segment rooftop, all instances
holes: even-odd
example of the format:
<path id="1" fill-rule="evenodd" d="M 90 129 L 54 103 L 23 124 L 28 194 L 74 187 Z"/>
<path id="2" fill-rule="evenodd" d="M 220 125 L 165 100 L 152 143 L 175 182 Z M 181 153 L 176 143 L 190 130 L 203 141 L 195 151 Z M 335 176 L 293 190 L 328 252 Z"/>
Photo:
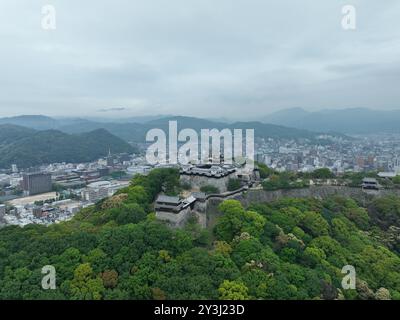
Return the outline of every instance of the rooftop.
<path id="1" fill-rule="evenodd" d="M 377 180 L 374 178 L 370 178 L 366 177 L 368 178 L 363 178 L 363 183 L 377 183 Z"/>
<path id="2" fill-rule="evenodd" d="M 181 201 L 179 197 L 175 196 L 173 196 L 159 195 L 156 201 L 156 202 L 161 203 L 169 203 L 178 205 Z"/>
<path id="3" fill-rule="evenodd" d="M 87 186 L 90 188 L 95 188 L 108 187 L 112 184 L 108 181 L 99 181 L 91 183 Z"/>
<path id="4" fill-rule="evenodd" d="M 397 176 L 396 172 L 379 172 L 378 175 L 379 177 L 386 178 L 393 178 Z"/>

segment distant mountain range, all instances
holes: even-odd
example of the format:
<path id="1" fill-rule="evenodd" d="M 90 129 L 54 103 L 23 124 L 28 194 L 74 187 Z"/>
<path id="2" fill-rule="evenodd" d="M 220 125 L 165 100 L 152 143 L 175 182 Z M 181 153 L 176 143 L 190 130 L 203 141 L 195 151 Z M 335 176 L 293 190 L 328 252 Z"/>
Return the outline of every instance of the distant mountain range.
<path id="1" fill-rule="evenodd" d="M 103 129 L 99 129 L 89 132 L 78 134 L 68 134 L 55 129 L 51 129 L 40 131 L 33 129 L 10 124 L 1 124 L 0 129 L 0 168 L 6 168 L 16 163 L 19 167 L 24 168 L 48 163 L 59 162 L 72 162 L 76 163 L 93 161 L 107 154 L 110 149 L 112 153 L 134 152 L 135 150 L 130 144 Z M 30 122 L 24 118 L 25 124 L 29 123 L 33 126 L 37 126 L 37 123 Z M 39 118 L 40 123 L 45 124 L 44 120 Z"/>
<path id="2" fill-rule="evenodd" d="M 146 122 L 143 116 L 139 119 L 143 122 L 134 122 L 136 118 L 126 119 L 126 122 L 110 120 L 110 122 L 89 120 L 85 119 L 56 119 L 44 116 L 36 116 L 22 116 L 11 118 L 0 118 L 0 123 L 22 125 L 30 128 L 43 130 L 56 129 L 65 133 L 72 134 L 82 133 L 99 129 L 104 129 L 108 131 L 112 134 L 128 142 L 133 143 L 144 142 L 146 134 L 150 129 L 159 128 L 168 131 L 168 122 L 175 120 L 178 122 L 178 130 L 186 128 L 191 128 L 199 132 L 202 129 L 211 129 L 215 128 L 220 130 L 225 128 L 232 129 L 255 129 L 255 137 L 266 138 L 309 139 L 316 139 L 320 133 L 302 129 L 286 127 L 281 125 L 269 124 L 255 121 L 253 122 L 241 122 L 229 123 L 192 117 L 174 116 L 160 117 L 151 118 Z"/>
<path id="3" fill-rule="evenodd" d="M 329 110 L 309 112 L 301 108 L 293 108 L 276 112 L 265 117 L 262 122 L 276 124 L 314 131 L 325 132 L 332 131 L 350 134 L 356 134 L 388 132 L 400 132 L 400 110 L 384 111 L 380 111 L 363 108 L 355 108 L 339 110 Z"/>
<path id="4" fill-rule="evenodd" d="M 0 118 L 0 124 L 11 124 L 35 129 L 40 130 L 54 129 L 59 125 L 58 121 L 52 118 L 46 116 L 38 115 L 22 115 L 20 116 Z"/>

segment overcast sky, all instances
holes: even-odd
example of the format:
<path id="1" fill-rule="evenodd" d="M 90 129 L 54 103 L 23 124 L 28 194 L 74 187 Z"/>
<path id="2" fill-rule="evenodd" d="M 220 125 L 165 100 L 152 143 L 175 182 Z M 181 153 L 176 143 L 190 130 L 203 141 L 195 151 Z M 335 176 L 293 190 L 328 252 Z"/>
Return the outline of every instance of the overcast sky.
<path id="1" fill-rule="evenodd" d="M 367 107 L 377 109 L 400 109 L 400 0 L 325 1 L 307 0 L 87 0 L 0 0 L 0 116 L 23 114 L 44 114 L 52 116 L 108 116 L 119 117 L 155 114 L 178 114 L 198 116 L 255 119 L 277 110 L 294 107 L 302 107 L 309 110 L 354 107 Z M 44 30 L 41 25 L 42 5 L 53 4 L 56 10 L 56 30 Z M 342 7 L 347 4 L 353 4 L 357 11 L 356 30 L 343 30 L 342 25 Z"/>

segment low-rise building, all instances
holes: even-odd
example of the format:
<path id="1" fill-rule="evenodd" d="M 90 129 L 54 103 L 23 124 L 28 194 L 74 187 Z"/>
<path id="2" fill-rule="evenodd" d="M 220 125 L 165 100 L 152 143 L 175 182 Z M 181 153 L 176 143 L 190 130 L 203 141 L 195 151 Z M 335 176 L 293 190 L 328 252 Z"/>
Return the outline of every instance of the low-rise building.
<path id="1" fill-rule="evenodd" d="M 189 217 L 191 212 L 194 207 L 195 200 L 197 199 L 192 196 L 185 199 L 181 199 L 178 197 L 174 197 L 162 195 L 159 195 L 156 200 L 155 205 L 156 217 L 161 220 L 168 222 L 171 226 L 176 227 L 182 227 Z"/>
<path id="2" fill-rule="evenodd" d="M 108 181 L 98 181 L 100 182 L 95 182 L 90 184 L 83 190 L 81 195 L 83 200 L 90 202 L 96 202 L 101 200 L 109 196 L 109 189 L 111 185 L 112 184 Z"/>
<path id="3" fill-rule="evenodd" d="M 89 202 L 94 203 L 101 200 L 105 198 L 113 195 L 120 189 L 128 186 L 130 181 L 112 181 L 99 181 L 90 183 L 87 187 L 82 190 L 81 193 L 82 200 Z"/>
<path id="4" fill-rule="evenodd" d="M 381 189 L 381 185 L 378 183 L 377 179 L 373 178 L 364 178 L 362 181 L 362 189 L 367 190 L 377 190 Z"/>
<path id="5" fill-rule="evenodd" d="M 382 178 L 393 178 L 397 176 L 397 173 L 395 172 L 379 172 L 377 175 Z"/>

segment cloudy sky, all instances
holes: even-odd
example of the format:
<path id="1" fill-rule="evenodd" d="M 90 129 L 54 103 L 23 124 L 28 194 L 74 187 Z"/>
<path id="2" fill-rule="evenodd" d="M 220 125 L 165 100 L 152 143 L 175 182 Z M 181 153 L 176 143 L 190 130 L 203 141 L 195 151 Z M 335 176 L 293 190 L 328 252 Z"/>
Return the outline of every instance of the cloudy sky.
<path id="1" fill-rule="evenodd" d="M 54 116 L 74 116 L 119 117 L 155 114 L 176 114 L 244 119 L 256 118 L 284 108 L 301 107 L 311 110 L 330 108 L 363 107 L 378 109 L 400 109 L 400 0 L 355 0 L 349 1 L 327 0 L 140 0 L 0 0 L 0 116 L 23 114 L 44 114 Z M 347 4 L 355 5 L 357 15 L 356 30 L 343 30 L 342 25 L 342 7 Z M 42 29 L 42 6 L 52 4 L 56 11 L 56 30 Z"/>

